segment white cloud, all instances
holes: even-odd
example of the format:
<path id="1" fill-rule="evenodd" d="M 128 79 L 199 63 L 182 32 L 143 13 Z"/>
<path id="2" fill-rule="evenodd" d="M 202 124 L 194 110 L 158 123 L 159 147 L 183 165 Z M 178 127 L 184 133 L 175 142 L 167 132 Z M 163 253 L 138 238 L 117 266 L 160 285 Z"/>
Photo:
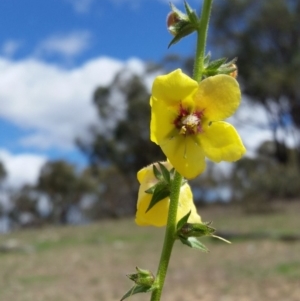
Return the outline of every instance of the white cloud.
<path id="1" fill-rule="evenodd" d="M 61 55 L 67 58 L 70 58 L 80 54 L 86 50 L 90 46 L 91 38 L 91 33 L 87 31 L 74 31 L 74 32 L 63 34 L 59 34 L 53 35 L 47 38 L 43 41 L 37 46 L 35 51 L 35 55 L 40 56 L 51 55 L 56 54 Z"/>
<path id="2" fill-rule="evenodd" d="M 170 2 L 174 4 L 178 5 L 178 7 L 181 11 L 185 12 L 184 7 L 184 1 L 180 0 L 171 0 L 173 1 L 167 0 L 159 0 L 159 2 L 161 2 L 165 3 L 169 5 L 170 3 Z M 197 7 L 200 7 L 200 4 L 198 0 L 189 0 L 188 2 L 190 6 L 194 9 L 195 8 L 191 5 L 193 5 L 197 4 Z M 113 0 L 116 1 L 118 0 Z M 127 0 L 123 0 L 125 1 Z"/>
<path id="3" fill-rule="evenodd" d="M 21 41 L 17 40 L 10 39 L 10 40 L 5 41 L 2 46 L 0 51 L 2 54 L 3 55 L 7 57 L 10 57 L 14 55 L 20 47 L 22 43 Z"/>
<path id="4" fill-rule="evenodd" d="M 227 121 L 235 126 L 241 137 L 247 150 L 246 155 L 250 156 L 254 156 L 257 148 L 261 143 L 267 140 L 272 140 L 272 134 L 269 123 L 266 111 L 261 105 L 253 103 L 251 100 L 246 97 L 243 97 L 241 104 L 239 108 L 235 114 L 230 118 Z"/>
<path id="5" fill-rule="evenodd" d="M 3 163 L 8 175 L 7 184 L 12 187 L 19 187 L 26 183 L 27 184 L 35 184 L 38 178 L 39 173 L 40 169 L 47 159 L 46 157 L 42 156 L 35 155 L 27 153 L 28 154 L 21 154 L 15 155 L 3 149 L 0 149 L 0 159 Z"/>
<path id="6" fill-rule="evenodd" d="M 70 3 L 73 8 L 76 12 L 81 14 L 88 13 L 90 12 L 92 8 L 94 3 L 97 1 L 93 0 L 65 0 L 65 2 Z M 125 5 L 131 8 L 132 9 L 136 9 L 143 5 L 147 0 L 103 0 L 100 2 L 110 2 L 114 5 L 118 7 Z M 182 0 L 155 0 L 162 3 L 164 3 L 169 6 L 170 1 L 171 2 L 179 6 L 177 7 L 184 11 L 184 5 Z M 198 8 L 199 4 L 199 0 L 190 0 L 189 3 L 194 9 L 193 5 L 197 5 L 196 8 Z M 148 2 L 150 1 L 154 1 L 152 0 L 148 0 Z"/>
<path id="7" fill-rule="evenodd" d="M 91 123 L 99 122 L 96 110 L 92 103 L 92 95 L 96 87 L 100 85 L 105 86 L 109 85 L 118 71 L 127 66 L 128 74 L 132 72 L 139 75 L 144 75 L 145 64 L 136 58 L 125 62 L 118 61 L 110 58 L 101 57 L 89 61 L 80 67 L 68 70 L 40 61 L 32 59 L 16 62 L 0 58 L 0 104 L 1 108 L 0 116 L 22 128 L 31 130 L 29 134 L 23 137 L 19 142 L 24 146 L 31 146 L 46 149 L 53 147 L 57 149 L 73 149 L 75 137 L 86 135 L 86 129 Z M 252 155 L 259 144 L 268 139 L 272 139 L 270 128 L 265 110 L 260 105 L 255 105 L 245 98 L 237 113 L 228 121 L 236 126 L 248 150 L 248 155 Z M 120 111 L 120 116 L 115 117 L 121 118 L 125 107 L 121 102 L 123 97 L 114 97 L 111 102 L 114 112 Z M 153 81 L 153 74 L 144 79 L 150 89 Z M 103 130 L 113 127 L 114 120 L 109 120 L 112 124 L 106 124 L 106 128 L 101 124 Z M 126 72 L 122 75 L 126 78 Z"/>
<path id="8" fill-rule="evenodd" d="M 42 149 L 53 147 L 57 149 L 69 149 L 74 148 L 74 139 L 79 136 L 85 134 L 88 126 L 92 123 L 98 121 L 97 113 L 95 108 L 92 103 L 92 95 L 96 87 L 100 85 L 105 86 L 109 85 L 117 72 L 126 66 L 135 73 L 140 73 L 144 64 L 140 61 L 132 59 L 124 63 L 116 60 L 104 57 L 102 57 L 89 61 L 80 67 L 67 70 L 47 63 L 32 59 L 15 62 L 5 59 L 0 59 L 0 108 L 1 106 L 0 116 L 13 123 L 23 129 L 27 129 L 30 133 L 22 138 L 19 142 L 26 146 L 33 146 Z"/>
<path id="9" fill-rule="evenodd" d="M 265 141 L 273 141 L 273 137 L 272 126 L 267 113 L 266 109 L 261 104 L 253 102 L 248 98 L 244 96 L 241 104 L 235 115 L 227 120 L 234 125 L 238 131 L 247 149 L 246 155 L 254 157 L 258 147 Z M 288 126 L 288 132 L 280 128 L 277 131 L 277 138 L 281 141 L 285 143 L 290 147 L 295 147 L 295 136 L 293 133 L 297 131 L 292 124 Z"/>
<path id="10" fill-rule="evenodd" d="M 105 86 L 109 85 L 117 72 L 126 67 L 128 71 L 142 76 L 145 71 L 145 64 L 136 58 L 123 62 L 111 58 L 103 57 L 95 58 L 76 68 L 67 69 L 35 59 L 28 59 L 15 62 L 6 58 L 0 58 L 0 116 L 29 132 L 18 141 L 24 146 L 29 146 L 44 149 L 54 148 L 57 150 L 66 149 L 70 150 L 75 148 L 74 143 L 75 138 L 86 134 L 87 127 L 94 122 L 99 122 L 96 110 L 92 103 L 92 95 L 96 87 L 100 85 Z M 235 125 L 248 150 L 247 154 L 252 155 L 256 147 L 266 139 L 272 139 L 271 133 L 266 113 L 263 108 L 244 99 L 236 115 L 227 121 Z M 26 154 L 15 156 L 2 150 L 0 156 L 9 172 L 11 178 L 10 183 L 20 183 L 27 178 L 32 182 L 37 175 L 37 170 L 47 158 Z M 120 110 L 120 119 L 125 105 L 120 103 L 123 98 L 119 96 L 112 99 L 111 106 Z M 145 78 L 148 87 L 152 86 L 153 74 Z M 112 124 L 105 124 L 106 128 L 112 128 Z M 124 82 L 127 73 L 124 73 Z M 104 125 L 99 123 L 103 130 Z M 18 169 L 20 175 L 16 174 Z"/>
<path id="11" fill-rule="evenodd" d="M 78 13 L 87 13 L 89 12 L 94 1 L 95 0 L 64 0 L 70 3 L 75 11 Z"/>

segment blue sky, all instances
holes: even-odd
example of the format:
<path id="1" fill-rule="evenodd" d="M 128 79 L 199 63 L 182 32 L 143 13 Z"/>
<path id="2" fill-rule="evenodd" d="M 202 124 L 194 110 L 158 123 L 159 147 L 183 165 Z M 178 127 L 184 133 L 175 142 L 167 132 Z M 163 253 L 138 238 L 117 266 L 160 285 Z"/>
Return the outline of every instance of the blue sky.
<path id="1" fill-rule="evenodd" d="M 25 182 L 34 183 L 40 168 L 48 159 L 65 159 L 80 165 L 87 161 L 74 144 L 74 139 L 83 134 L 88 125 L 97 120 L 95 109 L 92 105 L 92 94 L 97 85 L 109 85 L 117 71 L 125 67 L 139 74 L 143 73 L 144 63 L 150 61 L 159 62 L 165 55 L 176 53 L 186 57 L 194 53 L 194 35 L 167 50 L 167 46 L 172 37 L 167 31 L 165 23 L 169 8 L 167 0 L 16 0 L 1 0 L 0 5 L 1 18 L 0 37 L 0 157 L 9 174 L 9 184 L 20 185 Z M 190 0 L 190 5 L 197 9 L 202 1 Z M 179 8 L 183 9 L 182 1 L 173 1 Z"/>
<path id="2" fill-rule="evenodd" d="M 91 103 L 91 95 L 97 85 L 109 83 L 120 68 L 127 66 L 138 72 L 143 68 L 143 63 L 150 61 L 159 62 L 166 54 L 177 53 L 188 56 L 194 52 L 194 38 L 192 37 L 168 50 L 167 46 L 172 37 L 166 29 L 165 21 L 169 10 L 169 2 L 162 0 L 43 0 L 11 0 L 0 2 L 1 19 L 0 36 L 0 159 L 4 164 L 10 176 L 10 184 L 17 185 L 27 181 L 34 182 L 41 166 L 46 160 L 63 158 L 80 165 L 85 163 L 86 159 L 76 147 L 73 142 L 79 132 L 84 134 L 83 130 L 96 119 L 95 110 Z M 190 5 L 198 2 L 191 0 Z"/>
<path id="3" fill-rule="evenodd" d="M 166 29 L 165 22 L 169 7 L 168 1 L 158 0 L 141 0 L 137 1 L 123 0 L 104 0 L 100 1 L 90 0 L 9 0 L 11 1 L 0 1 L 1 21 L 0 37 L 2 42 L 13 40 L 20 44 L 14 54 L 14 59 L 20 59 L 37 54 L 36 50 L 41 47 L 41 41 L 52 36 L 65 36 L 73 32 L 82 33 L 82 39 L 88 40 L 88 44 L 73 59 L 71 63 L 78 64 L 83 63 L 89 58 L 101 55 L 114 57 L 123 60 L 136 56 L 143 60 L 160 60 L 167 52 L 167 45 L 171 38 Z M 186 42 L 175 46 L 174 51 L 184 54 L 192 54 L 193 44 L 192 38 Z M 60 56 L 46 51 L 40 54 L 43 59 L 52 62 L 62 62 Z"/>

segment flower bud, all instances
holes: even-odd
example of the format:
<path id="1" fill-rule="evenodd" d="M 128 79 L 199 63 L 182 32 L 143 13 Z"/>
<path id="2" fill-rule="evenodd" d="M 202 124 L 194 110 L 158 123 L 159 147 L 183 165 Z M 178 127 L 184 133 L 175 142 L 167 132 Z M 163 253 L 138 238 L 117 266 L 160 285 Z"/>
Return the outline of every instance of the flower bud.
<path id="1" fill-rule="evenodd" d="M 215 231 L 215 229 L 204 223 L 205 224 L 201 223 L 185 223 L 181 229 L 180 228 L 179 234 L 183 236 L 184 237 L 192 237 L 211 236 Z"/>
<path id="2" fill-rule="evenodd" d="M 167 27 L 168 31 L 174 36 L 178 33 L 177 32 L 175 28 L 175 26 L 179 21 L 180 23 L 180 19 L 177 13 L 172 11 L 167 16 L 167 21 L 166 19 Z"/>
<path id="3" fill-rule="evenodd" d="M 151 287 L 154 282 L 155 278 L 152 272 L 148 270 L 141 269 L 137 267 L 136 266 L 137 273 L 127 275 L 128 278 L 133 281 L 138 285 L 144 286 L 147 287 Z"/>
<path id="4" fill-rule="evenodd" d="M 135 222 L 140 226 L 150 226 L 148 225 L 159 227 L 166 225 L 167 221 L 170 199 L 169 197 L 166 197 L 155 204 L 151 209 L 147 211 L 153 195 L 146 192 L 160 181 L 155 177 L 153 170 L 153 164 L 152 164 L 142 169 L 137 173 L 137 177 L 140 185 L 138 196 L 136 217 Z M 189 185 L 185 182 L 181 187 L 180 192 L 178 209 L 177 214 L 177 222 L 191 210 L 191 213 L 188 221 L 192 223 L 201 223 L 201 219 L 197 212 L 195 205 L 194 205 L 192 192 Z M 174 167 L 168 162 L 161 162 L 169 171 Z M 154 165 L 159 168 L 158 162 Z"/>

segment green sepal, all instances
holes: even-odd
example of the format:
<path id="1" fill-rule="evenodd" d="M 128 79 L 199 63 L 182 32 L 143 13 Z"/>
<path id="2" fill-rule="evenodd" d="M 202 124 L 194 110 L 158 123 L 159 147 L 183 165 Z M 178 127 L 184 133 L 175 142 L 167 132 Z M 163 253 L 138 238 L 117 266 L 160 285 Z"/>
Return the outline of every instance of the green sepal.
<path id="1" fill-rule="evenodd" d="M 155 278 L 152 272 L 148 270 L 142 269 L 138 267 L 136 267 L 137 273 L 127 275 L 128 278 L 133 281 L 138 285 L 150 287 L 153 285 Z"/>
<path id="2" fill-rule="evenodd" d="M 174 167 L 170 170 L 170 173 L 171 179 L 174 179 L 175 174 L 175 170 L 176 171 Z"/>
<path id="3" fill-rule="evenodd" d="M 169 171 L 164 165 L 159 162 L 158 163 L 160 170 L 154 165 L 153 166 L 153 172 L 156 178 L 159 182 L 154 185 L 146 190 L 145 189 L 145 193 L 152 194 L 152 197 L 149 205 L 146 211 L 147 212 L 158 202 L 164 199 L 165 198 L 170 196 L 170 189 L 175 172 L 175 169 L 173 168 Z M 182 184 L 182 185 L 186 183 L 185 179 L 184 181 L 183 179 Z"/>
<path id="4" fill-rule="evenodd" d="M 157 185 L 156 183 L 155 185 L 154 185 L 146 190 L 145 189 L 145 193 L 152 194 L 153 194 Z"/>
<path id="5" fill-rule="evenodd" d="M 174 38 L 171 41 L 168 46 L 168 48 L 173 45 L 180 41 L 181 39 L 190 34 L 194 32 L 197 28 L 192 24 L 188 22 L 184 21 L 179 21 L 174 27 L 174 31 L 178 32 Z"/>
<path id="6" fill-rule="evenodd" d="M 171 26 L 169 28 L 170 31 L 175 33 L 175 36 L 171 41 L 168 46 L 168 48 L 172 45 L 178 42 L 184 37 L 192 33 L 198 29 L 200 23 L 197 15 L 195 12 L 189 5 L 186 1 L 184 1 L 185 11 L 186 9 L 186 14 L 177 9 L 172 3 L 170 3 L 171 9 L 172 12 L 175 13 L 178 19 L 178 22 Z"/>
<path id="7" fill-rule="evenodd" d="M 155 166 L 155 163 L 153 166 L 153 172 L 155 176 L 158 181 L 156 184 L 146 190 L 145 189 L 145 193 L 152 194 L 152 197 L 148 207 L 146 211 L 146 213 L 157 203 L 165 198 L 170 196 L 170 194 L 172 183 L 175 173 L 175 169 L 173 168 L 169 171 L 164 165 L 159 162 L 158 163 L 160 170 Z M 181 185 L 184 185 L 187 181 L 187 180 L 183 178 Z"/>
<path id="8" fill-rule="evenodd" d="M 192 237 L 211 236 L 215 231 L 215 229 L 211 227 L 206 223 L 185 223 L 180 229 L 178 232 L 179 236 L 186 237 Z"/>
<path id="9" fill-rule="evenodd" d="M 153 165 L 153 171 L 155 178 L 159 180 L 159 181 L 163 180 L 163 176 L 162 174 L 158 169 L 154 163 Z"/>
<path id="10" fill-rule="evenodd" d="M 231 242 L 223 238 L 213 234 L 216 232 L 215 228 L 209 226 L 213 223 L 212 222 L 194 223 L 196 224 L 184 222 L 185 217 L 184 217 L 178 222 L 177 227 L 177 236 L 180 240 L 184 239 L 200 237 L 205 236 L 216 238 L 220 240 L 229 244 L 231 244 Z"/>
<path id="11" fill-rule="evenodd" d="M 209 252 L 208 248 L 197 239 L 198 238 L 192 237 L 185 238 L 183 237 L 179 237 L 182 243 L 192 248 L 200 250 L 207 253 L 208 252 Z"/>
<path id="12" fill-rule="evenodd" d="M 235 63 L 237 59 L 235 58 L 228 62 L 226 62 L 227 60 L 227 58 L 221 58 L 210 62 L 210 52 L 205 58 L 204 62 L 204 66 L 203 75 L 207 77 L 212 76 L 219 74 L 229 74 L 234 71 L 237 69 L 232 65 Z"/>
<path id="13" fill-rule="evenodd" d="M 177 8 L 173 3 L 170 3 L 171 11 L 175 13 L 178 17 L 178 18 L 182 20 L 186 20 L 187 22 L 188 18 L 187 15 L 183 13 L 183 12 L 178 9 Z"/>
<path id="14" fill-rule="evenodd" d="M 221 66 L 218 71 L 218 74 L 229 74 L 235 71 L 237 68 L 233 67 L 225 66 Z"/>
<path id="15" fill-rule="evenodd" d="M 204 66 L 207 66 L 208 65 L 211 58 L 211 52 L 208 52 L 206 56 L 204 57 L 204 61 L 203 62 Z"/>
<path id="16" fill-rule="evenodd" d="M 137 273 L 127 275 L 127 277 L 131 280 L 135 282 L 135 284 L 121 299 L 121 301 L 135 294 L 145 292 L 149 292 L 155 289 L 154 281 L 155 283 L 155 278 L 152 272 L 148 270 L 142 269 L 138 267 L 136 267 L 136 269 Z"/>
<path id="17" fill-rule="evenodd" d="M 188 3 L 185 0 L 184 3 L 185 9 L 189 19 L 192 23 L 197 24 L 198 22 L 198 18 L 194 10 L 192 10 Z"/>
<path id="18" fill-rule="evenodd" d="M 153 193 L 152 198 L 148 207 L 146 211 L 147 212 L 157 203 L 167 197 L 170 196 L 170 192 L 169 185 L 165 183 L 157 183 L 155 186 L 154 192 Z M 149 189 L 146 191 L 144 192 L 148 193 Z"/>
<path id="19" fill-rule="evenodd" d="M 211 62 L 209 62 L 208 67 L 207 65 L 206 70 L 210 70 L 209 69 L 213 70 L 218 69 L 225 61 L 226 63 L 227 58 L 222 58 L 215 60 Z"/>
<path id="20" fill-rule="evenodd" d="M 153 291 L 156 288 L 154 287 L 150 287 L 139 285 L 134 285 L 121 299 L 120 301 L 122 301 L 127 298 L 135 294 L 140 293 L 145 293 Z"/>
<path id="21" fill-rule="evenodd" d="M 190 211 L 178 221 L 177 226 L 177 231 L 181 229 L 184 225 L 185 224 L 186 224 L 191 213 L 191 211 Z"/>
<path id="22" fill-rule="evenodd" d="M 165 181 L 169 184 L 170 184 L 171 180 L 170 172 L 164 165 L 159 162 L 158 163 L 160 167 L 162 176 Z"/>

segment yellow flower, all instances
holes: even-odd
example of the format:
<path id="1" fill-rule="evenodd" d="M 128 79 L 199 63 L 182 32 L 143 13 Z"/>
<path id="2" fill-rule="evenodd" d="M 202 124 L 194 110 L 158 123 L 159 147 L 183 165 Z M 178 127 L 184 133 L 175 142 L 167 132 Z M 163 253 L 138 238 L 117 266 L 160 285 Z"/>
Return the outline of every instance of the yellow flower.
<path id="1" fill-rule="evenodd" d="M 154 186 L 158 181 L 153 172 L 153 164 L 152 164 L 142 169 L 137 173 L 137 177 L 140 185 L 138 196 L 136 217 L 135 221 L 137 225 L 142 226 L 149 226 L 149 225 L 158 227 L 165 226 L 167 222 L 168 212 L 170 199 L 167 197 L 157 203 L 147 212 L 146 212 L 150 203 L 153 194 L 146 193 L 145 191 Z M 193 223 L 201 223 L 201 219 L 197 212 L 196 208 L 193 201 L 193 196 L 189 185 L 186 183 L 181 186 L 178 209 L 177 214 L 177 222 L 191 210 L 191 213 L 188 222 Z M 169 162 L 160 162 L 169 170 L 173 169 Z M 158 163 L 154 165 L 159 169 Z"/>
<path id="2" fill-rule="evenodd" d="M 152 107 L 151 124 L 151 140 L 160 146 L 170 162 L 180 174 L 189 179 L 194 178 L 205 170 L 205 156 L 214 162 L 227 161 L 232 162 L 240 159 L 246 150 L 237 132 L 233 126 L 223 121 L 234 113 L 240 104 L 241 94 L 237 81 L 233 78 L 227 75 L 216 75 L 203 80 L 199 84 L 188 76 L 182 73 L 181 69 L 177 69 L 169 74 L 157 77 L 154 82 L 150 102 Z"/>

